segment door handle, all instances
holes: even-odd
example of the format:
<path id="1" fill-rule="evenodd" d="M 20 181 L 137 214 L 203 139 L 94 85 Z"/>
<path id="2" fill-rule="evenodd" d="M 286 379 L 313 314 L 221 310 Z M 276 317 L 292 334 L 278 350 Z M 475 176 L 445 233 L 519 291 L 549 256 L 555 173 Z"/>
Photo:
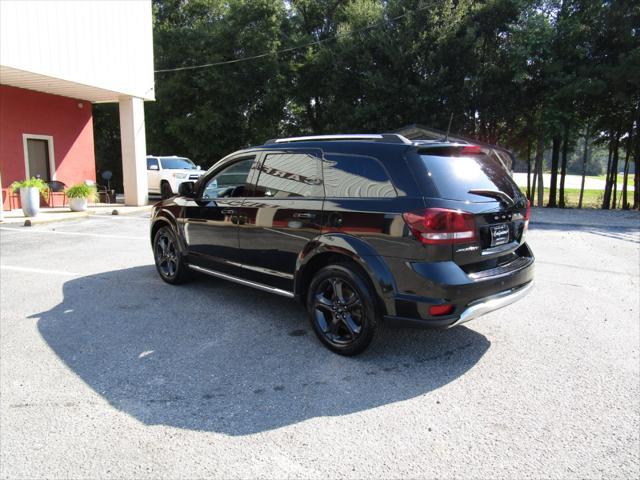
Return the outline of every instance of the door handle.
<path id="1" fill-rule="evenodd" d="M 235 212 L 235 210 L 231 209 L 222 209 L 221 212 L 222 214 L 227 215 L 233 215 Z"/>
<path id="2" fill-rule="evenodd" d="M 316 214 L 314 213 L 305 212 L 303 213 L 295 213 L 291 216 L 294 218 L 305 219 L 311 219 L 316 217 Z"/>
<path id="3" fill-rule="evenodd" d="M 328 223 L 330 227 L 338 228 L 342 227 L 343 223 L 343 218 L 341 214 L 337 213 L 332 213 L 329 217 L 328 219 Z"/>

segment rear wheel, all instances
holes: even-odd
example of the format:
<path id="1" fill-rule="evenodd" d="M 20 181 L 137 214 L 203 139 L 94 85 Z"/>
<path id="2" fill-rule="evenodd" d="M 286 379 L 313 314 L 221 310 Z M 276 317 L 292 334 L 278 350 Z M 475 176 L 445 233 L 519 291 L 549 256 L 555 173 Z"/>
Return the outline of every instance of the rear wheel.
<path id="1" fill-rule="evenodd" d="M 173 196 L 173 192 L 169 183 L 165 181 L 164 180 L 161 184 L 161 195 L 162 199 L 167 199 Z"/>
<path id="2" fill-rule="evenodd" d="M 349 356 L 359 354 L 367 348 L 373 339 L 380 325 L 378 308 L 375 299 L 375 293 L 358 268 L 349 264 L 336 264 L 322 268 L 312 280 L 307 296 L 307 307 L 312 327 L 322 343 L 331 350 L 339 354 Z"/>
<path id="3" fill-rule="evenodd" d="M 167 227 L 161 227 L 154 237 L 153 248 L 156 268 L 161 278 L 166 282 L 172 284 L 179 284 L 185 282 L 188 278 L 189 271 L 183 260 L 178 247 L 177 240 L 171 228 Z"/>

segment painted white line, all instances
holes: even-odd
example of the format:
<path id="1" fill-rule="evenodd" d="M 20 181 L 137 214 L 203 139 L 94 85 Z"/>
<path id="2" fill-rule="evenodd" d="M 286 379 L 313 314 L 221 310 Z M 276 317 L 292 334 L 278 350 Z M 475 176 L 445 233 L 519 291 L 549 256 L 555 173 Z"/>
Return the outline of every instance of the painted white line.
<path id="1" fill-rule="evenodd" d="M 42 269 L 26 267 L 11 266 L 2 264 L 0 264 L 0 270 L 5 270 L 12 271 L 29 273 L 46 274 L 64 276 L 81 276 L 75 273 L 63 271 Z"/>
<path id="2" fill-rule="evenodd" d="M 53 230 L 47 230 L 33 229 L 33 227 L 24 227 L 24 229 L 15 229 L 3 227 L 0 227 L 0 230 L 12 231 L 16 232 L 33 234 L 38 233 L 47 233 L 64 235 L 79 236 L 85 236 L 103 238 L 121 239 L 128 240 L 148 240 L 148 237 L 136 236 L 113 235 L 105 234 L 100 234 L 81 232 L 72 232 Z"/>
<path id="3" fill-rule="evenodd" d="M 57 231 L 61 229 L 72 228 L 76 228 L 80 225 L 84 225 L 88 226 L 93 227 L 97 225 L 105 225 L 110 222 L 104 221 L 100 221 L 90 220 L 84 219 L 83 223 L 72 221 L 61 222 L 56 224 L 55 226 L 51 226 L 53 230 Z"/>
<path id="4" fill-rule="evenodd" d="M 151 215 L 143 216 L 138 216 L 131 214 L 121 214 L 117 215 L 105 214 L 91 214 L 87 217 L 93 218 L 97 218 L 107 220 L 117 219 L 118 220 L 149 220 Z"/>

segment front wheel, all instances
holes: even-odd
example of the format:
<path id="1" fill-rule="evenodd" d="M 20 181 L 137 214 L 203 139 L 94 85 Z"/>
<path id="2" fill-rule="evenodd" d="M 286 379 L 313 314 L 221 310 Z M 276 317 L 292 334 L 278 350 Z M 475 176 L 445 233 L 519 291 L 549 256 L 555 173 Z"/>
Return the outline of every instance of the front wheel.
<path id="1" fill-rule="evenodd" d="M 185 264 L 180 253 L 175 235 L 170 227 L 161 227 L 154 236 L 153 247 L 156 268 L 161 278 L 166 282 L 172 284 L 179 284 L 188 280 L 188 268 Z"/>
<path id="2" fill-rule="evenodd" d="M 372 341 L 380 325 L 379 319 L 380 315 L 375 298 L 375 293 L 367 280 L 357 267 L 349 264 L 337 264 L 327 266 L 318 271 L 312 281 L 307 294 L 307 307 L 312 327 L 317 336 L 326 347 L 339 354 L 347 356 L 357 355 L 366 349 Z"/>

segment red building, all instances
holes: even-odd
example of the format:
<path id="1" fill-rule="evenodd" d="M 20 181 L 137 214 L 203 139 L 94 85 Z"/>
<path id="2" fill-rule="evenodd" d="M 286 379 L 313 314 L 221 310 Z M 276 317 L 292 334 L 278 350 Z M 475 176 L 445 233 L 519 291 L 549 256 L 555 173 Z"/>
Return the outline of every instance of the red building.
<path id="1" fill-rule="evenodd" d="M 8 186 L 13 182 L 38 175 L 45 180 L 58 180 L 70 185 L 88 180 L 95 181 L 95 163 L 92 109 L 91 102 L 3 85 L 0 85 L 0 170 L 2 174 L 3 194 L 3 207 L 9 209 Z"/>
<path id="2" fill-rule="evenodd" d="M 147 188 L 144 102 L 155 99 L 154 85 L 151 1 L 119 2 L 108 0 L 96 0 L 89 2 L 10 2 L 0 1 L 0 173 L 3 209 L 10 208 L 8 189 L 12 182 L 38 176 L 48 181 L 60 181 L 68 186 L 88 180 L 96 181 L 96 173 L 92 111 L 92 103 L 119 103 L 119 108 L 125 202 L 129 205 L 143 205 L 147 203 Z M 11 206 L 17 208 L 17 200 Z"/>

